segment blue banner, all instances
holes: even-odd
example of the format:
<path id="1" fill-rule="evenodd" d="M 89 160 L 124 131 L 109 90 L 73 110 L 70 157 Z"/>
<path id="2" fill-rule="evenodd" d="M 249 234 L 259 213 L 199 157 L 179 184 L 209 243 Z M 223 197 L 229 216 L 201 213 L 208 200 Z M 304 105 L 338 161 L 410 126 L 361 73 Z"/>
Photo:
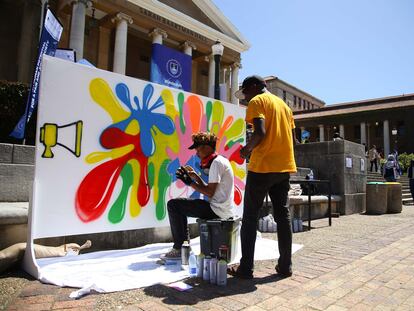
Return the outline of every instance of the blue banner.
<path id="1" fill-rule="evenodd" d="M 191 91 L 192 60 L 191 56 L 160 44 L 152 44 L 151 73 L 150 80 L 153 82 L 187 91 Z"/>
<path id="2" fill-rule="evenodd" d="M 22 116 L 12 132 L 10 136 L 20 139 L 24 139 L 26 125 L 29 121 L 35 109 L 38 102 L 38 93 L 41 69 L 41 63 L 43 54 L 54 56 L 63 30 L 63 28 L 59 21 L 50 10 L 47 10 L 39 43 L 38 55 L 28 98 L 24 115 Z"/>

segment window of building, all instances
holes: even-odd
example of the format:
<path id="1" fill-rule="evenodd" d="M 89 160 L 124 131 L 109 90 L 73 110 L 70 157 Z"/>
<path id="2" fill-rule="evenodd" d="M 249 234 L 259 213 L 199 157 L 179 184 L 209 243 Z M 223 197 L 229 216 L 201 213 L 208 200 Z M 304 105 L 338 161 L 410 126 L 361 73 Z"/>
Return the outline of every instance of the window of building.
<path id="1" fill-rule="evenodd" d="M 296 107 L 297 101 L 297 99 L 295 95 L 294 97 L 294 107 Z"/>
<path id="2" fill-rule="evenodd" d="M 404 121 L 399 121 L 397 127 L 397 135 L 400 136 L 404 136 L 405 134 L 405 130 Z"/>
<path id="3" fill-rule="evenodd" d="M 287 102 L 286 101 L 286 92 L 287 91 L 283 90 L 283 101 Z"/>
<path id="4" fill-rule="evenodd" d="M 298 106 L 300 110 L 301 108 L 301 99 L 302 98 L 298 97 Z"/>
<path id="5" fill-rule="evenodd" d="M 382 122 L 375 122 L 375 137 L 378 138 L 382 137 L 383 135 L 383 127 Z"/>
<path id="6" fill-rule="evenodd" d="M 354 139 L 358 140 L 359 141 L 360 141 L 361 135 L 361 129 L 360 125 L 355 125 L 354 128 Z"/>

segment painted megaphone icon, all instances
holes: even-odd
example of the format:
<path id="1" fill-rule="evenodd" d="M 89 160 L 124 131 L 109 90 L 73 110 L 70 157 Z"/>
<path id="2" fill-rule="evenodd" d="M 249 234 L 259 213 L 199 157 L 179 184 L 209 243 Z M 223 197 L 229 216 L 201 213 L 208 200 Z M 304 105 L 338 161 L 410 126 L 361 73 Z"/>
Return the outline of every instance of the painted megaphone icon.
<path id="1" fill-rule="evenodd" d="M 52 123 L 44 123 L 40 130 L 40 142 L 44 145 L 45 149 L 42 155 L 43 158 L 54 158 L 54 154 L 51 149 L 57 145 L 58 145 L 66 149 L 77 157 L 79 157 L 81 153 L 81 143 L 82 135 L 83 123 L 84 122 L 80 121 L 75 122 L 59 126 L 59 125 Z"/>

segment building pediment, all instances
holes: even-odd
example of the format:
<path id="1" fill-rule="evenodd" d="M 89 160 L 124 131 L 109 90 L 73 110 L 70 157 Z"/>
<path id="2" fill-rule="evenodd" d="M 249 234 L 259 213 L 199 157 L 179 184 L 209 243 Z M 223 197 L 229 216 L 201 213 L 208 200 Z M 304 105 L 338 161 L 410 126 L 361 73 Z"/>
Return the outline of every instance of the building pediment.
<path id="1" fill-rule="evenodd" d="M 212 1 L 208 0 L 185 0 L 181 1 L 169 0 L 125 0 L 128 2 L 169 20 L 184 27 L 200 34 L 213 41 L 218 40 L 222 42 L 227 47 L 239 53 L 247 50 L 250 46 L 249 42 L 245 39 L 232 23 L 225 17 Z"/>

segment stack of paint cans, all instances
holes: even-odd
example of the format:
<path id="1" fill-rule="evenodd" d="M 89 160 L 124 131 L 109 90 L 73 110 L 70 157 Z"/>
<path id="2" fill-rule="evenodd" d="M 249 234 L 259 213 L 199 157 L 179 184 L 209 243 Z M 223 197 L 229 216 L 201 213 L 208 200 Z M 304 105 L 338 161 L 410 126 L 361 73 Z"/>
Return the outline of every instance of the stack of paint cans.
<path id="1" fill-rule="evenodd" d="M 219 253 L 218 258 L 213 252 L 209 255 L 205 256 L 204 254 L 200 253 L 197 258 L 197 276 L 202 277 L 204 281 L 208 281 L 212 284 L 216 284 L 220 286 L 225 286 L 227 283 L 227 263 L 228 251 L 226 247 L 224 246 Z"/>

